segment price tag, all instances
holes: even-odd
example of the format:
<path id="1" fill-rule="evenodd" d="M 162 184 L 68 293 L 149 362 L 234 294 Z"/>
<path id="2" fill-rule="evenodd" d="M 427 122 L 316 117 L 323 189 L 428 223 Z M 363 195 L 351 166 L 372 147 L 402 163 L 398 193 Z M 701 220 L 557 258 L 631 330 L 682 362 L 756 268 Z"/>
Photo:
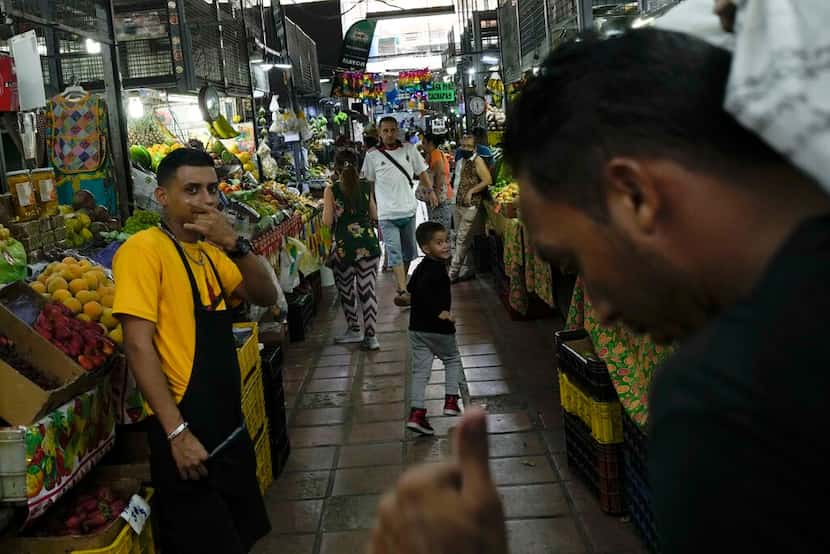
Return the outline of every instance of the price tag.
<path id="1" fill-rule="evenodd" d="M 151 508 L 143 498 L 137 495 L 133 495 L 127 508 L 122 512 L 120 517 L 124 519 L 132 528 L 136 534 L 141 534 L 144 526 L 151 513 Z"/>

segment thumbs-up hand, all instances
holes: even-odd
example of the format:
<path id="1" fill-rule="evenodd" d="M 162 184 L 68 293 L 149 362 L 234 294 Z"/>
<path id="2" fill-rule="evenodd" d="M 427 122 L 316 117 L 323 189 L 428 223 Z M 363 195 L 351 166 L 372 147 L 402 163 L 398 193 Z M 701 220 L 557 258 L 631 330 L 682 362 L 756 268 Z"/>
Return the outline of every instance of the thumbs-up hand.
<path id="1" fill-rule="evenodd" d="M 403 475 L 395 489 L 384 496 L 379 505 L 378 524 L 374 531 L 369 552 L 376 554 L 507 554 L 508 550 L 502 505 L 490 473 L 485 413 L 477 409 L 469 409 L 456 431 L 455 442 L 456 461 L 414 468 Z"/>

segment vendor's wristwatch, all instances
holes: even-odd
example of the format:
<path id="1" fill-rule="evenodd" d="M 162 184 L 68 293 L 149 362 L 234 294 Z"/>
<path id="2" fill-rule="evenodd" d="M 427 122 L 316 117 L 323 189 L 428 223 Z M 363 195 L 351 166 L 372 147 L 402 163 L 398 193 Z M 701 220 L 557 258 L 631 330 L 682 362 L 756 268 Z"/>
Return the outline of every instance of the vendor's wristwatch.
<path id="1" fill-rule="evenodd" d="M 253 252 L 253 245 L 250 240 L 242 236 L 237 237 L 235 246 L 233 250 L 227 252 L 228 256 L 233 259 L 240 259 Z"/>

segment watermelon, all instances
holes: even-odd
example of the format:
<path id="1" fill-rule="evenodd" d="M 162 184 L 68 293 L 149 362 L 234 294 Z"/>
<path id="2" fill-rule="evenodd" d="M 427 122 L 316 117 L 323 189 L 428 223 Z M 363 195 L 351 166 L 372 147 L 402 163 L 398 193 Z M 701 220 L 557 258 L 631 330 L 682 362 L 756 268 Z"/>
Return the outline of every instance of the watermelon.
<path id="1" fill-rule="evenodd" d="M 151 153 L 143 146 L 135 145 L 130 147 L 130 160 L 146 169 L 151 167 L 152 162 Z"/>

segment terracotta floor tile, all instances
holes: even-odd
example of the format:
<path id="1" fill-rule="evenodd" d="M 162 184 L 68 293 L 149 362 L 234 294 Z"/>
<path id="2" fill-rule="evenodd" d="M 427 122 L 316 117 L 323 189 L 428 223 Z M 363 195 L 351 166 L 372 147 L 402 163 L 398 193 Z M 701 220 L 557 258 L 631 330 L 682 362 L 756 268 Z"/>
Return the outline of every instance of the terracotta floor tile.
<path id="1" fill-rule="evenodd" d="M 316 539 L 316 535 L 311 534 L 303 535 L 281 535 L 272 533 L 259 541 L 252 550 L 252 554 L 314 554 L 314 548 Z"/>
<path id="2" fill-rule="evenodd" d="M 357 345 L 347 345 L 331 345 L 323 348 L 321 352 L 321 356 L 325 357 L 329 356 L 346 355 L 351 355 L 353 351 L 357 349 Z"/>
<path id="3" fill-rule="evenodd" d="M 503 434 L 488 434 L 490 458 L 540 455 L 545 453 L 545 447 L 543 442 L 537 433 L 507 433 Z"/>
<path id="4" fill-rule="evenodd" d="M 376 376 L 366 376 L 361 379 L 361 391 L 374 391 L 389 387 L 401 387 L 406 385 L 406 376 L 402 374 L 400 375 Z"/>
<path id="5" fill-rule="evenodd" d="M 407 464 L 427 463 L 443 461 L 449 456 L 450 450 L 450 443 L 448 439 L 444 437 L 420 437 L 406 443 L 406 453 L 404 459 Z"/>
<path id="6" fill-rule="evenodd" d="M 462 356 L 462 363 L 464 368 L 487 367 L 499 366 L 503 365 L 502 360 L 498 354 L 488 354 L 486 355 L 466 356 Z"/>
<path id="7" fill-rule="evenodd" d="M 507 527 L 510 551 L 519 554 L 550 554 L 554 553 L 573 554 L 588 552 L 588 547 L 583 542 L 573 518 L 553 518 L 547 519 L 513 520 L 507 522 Z"/>
<path id="8" fill-rule="evenodd" d="M 358 353 L 353 353 L 336 355 L 320 356 L 317 361 L 315 367 L 339 366 L 346 365 L 351 365 L 354 361 Z"/>
<path id="9" fill-rule="evenodd" d="M 324 500 L 284 501 L 271 501 L 266 505 L 269 511 L 272 528 L 272 533 L 281 534 L 308 533 L 314 533 L 319 529 Z"/>
<path id="10" fill-rule="evenodd" d="M 404 446 L 401 441 L 376 444 L 362 444 L 354 446 L 344 446 L 340 448 L 339 458 L 337 468 L 343 468 L 369 466 L 392 465 L 401 465 L 403 462 L 403 454 Z M 398 423 L 402 428 L 403 422 Z"/>
<path id="11" fill-rule="evenodd" d="M 372 404 L 398 402 L 402 402 L 404 399 L 404 386 L 399 386 L 397 387 L 390 387 L 373 391 L 364 391 L 359 393 L 358 402 L 363 405 Z"/>
<path id="12" fill-rule="evenodd" d="M 285 471 L 298 471 L 327 470 L 333 467 L 336 451 L 336 447 L 322 447 L 300 448 L 296 447 L 292 446 L 285 469 Z"/>
<path id="13" fill-rule="evenodd" d="M 303 382 L 304 381 L 285 381 L 283 384 L 283 388 L 284 394 L 289 395 L 296 395 L 299 391 Z"/>
<path id="14" fill-rule="evenodd" d="M 584 513 L 580 517 L 588 535 L 589 540 L 596 551 L 601 552 L 625 552 L 633 554 L 645 554 L 646 550 L 641 540 L 636 534 L 634 527 L 631 523 L 622 524 L 619 517 L 611 516 L 601 513 Z"/>
<path id="15" fill-rule="evenodd" d="M 478 334 L 457 334 L 456 339 L 457 345 L 462 346 L 472 344 L 478 344 L 493 341 L 496 334 L 492 333 L 483 334 L 481 333 Z"/>
<path id="16" fill-rule="evenodd" d="M 556 482 L 558 478 L 545 456 L 524 456 L 522 457 L 491 459 L 490 464 L 494 482 L 499 485 L 535 484 L 539 483 Z"/>
<path id="17" fill-rule="evenodd" d="M 333 495 L 353 495 L 376 494 L 382 493 L 395 484 L 402 471 L 402 466 L 376 466 L 362 468 L 340 469 L 335 471 Z"/>
<path id="18" fill-rule="evenodd" d="M 558 472 L 562 481 L 566 481 L 578 478 L 572 473 L 572 472 L 569 466 L 568 466 L 566 454 L 564 453 L 559 453 L 553 454 L 554 465 Z"/>
<path id="19" fill-rule="evenodd" d="M 526 485 L 499 487 L 499 493 L 502 499 L 506 518 L 511 519 L 544 517 L 559 516 L 569 514 L 570 507 L 559 483 L 551 483 L 549 484 Z"/>
<path id="20" fill-rule="evenodd" d="M 310 427 L 300 427 L 289 430 L 289 435 L 292 447 L 300 448 L 303 447 L 326 446 L 337 445 L 342 444 L 344 439 L 344 428 L 340 425 L 331 425 L 333 426 Z"/>
<path id="21" fill-rule="evenodd" d="M 517 392 L 515 385 L 503 380 L 498 380 L 494 381 L 476 381 L 468 383 L 468 389 L 471 397 L 485 397 L 505 395 Z"/>
<path id="22" fill-rule="evenodd" d="M 300 404 L 300 408 L 315 408 L 338 407 L 348 406 L 351 401 L 351 397 L 350 393 L 344 392 L 331 392 L 327 393 L 304 393 L 301 398 Z"/>
<path id="23" fill-rule="evenodd" d="M 565 486 L 568 494 L 573 502 L 575 508 L 578 513 L 602 513 L 598 498 L 596 496 L 581 479 L 581 477 L 576 478 L 565 482 Z"/>
<path id="24" fill-rule="evenodd" d="M 547 445 L 549 450 L 553 453 L 565 452 L 565 447 L 564 430 L 560 428 L 544 431 L 543 436 Z"/>
<path id="25" fill-rule="evenodd" d="M 345 408 L 322 408 L 318 409 L 302 409 L 297 411 L 293 420 L 293 425 L 297 427 L 306 426 L 327 425 L 344 423 L 348 416 L 348 410 Z"/>
<path id="26" fill-rule="evenodd" d="M 485 343 L 483 344 L 469 344 L 459 347 L 459 350 L 462 356 L 466 356 L 490 354 L 496 354 L 497 350 L 495 345 L 491 343 Z"/>
<path id="27" fill-rule="evenodd" d="M 302 381 L 310 370 L 306 367 L 286 368 L 285 366 L 282 371 L 283 377 L 283 382 L 294 381 Z"/>
<path id="28" fill-rule="evenodd" d="M 402 421 L 396 420 L 391 421 L 370 423 L 353 423 L 347 442 L 349 444 L 384 442 L 396 440 L 401 441 L 404 435 L 404 426 Z"/>
<path id="29" fill-rule="evenodd" d="M 489 414 L 487 417 L 488 429 L 488 433 L 503 433 L 525 431 L 532 429 L 532 425 L 526 413 L 506 413 L 502 414 Z"/>
<path id="30" fill-rule="evenodd" d="M 468 382 L 479 381 L 485 381 L 502 380 L 508 378 L 513 378 L 517 375 L 513 370 L 500 366 L 491 366 L 493 367 L 477 368 L 465 368 L 464 373 Z"/>
<path id="31" fill-rule="evenodd" d="M 354 422 L 365 423 L 381 421 L 403 421 L 405 418 L 405 402 L 397 402 L 395 403 L 388 403 L 374 404 L 356 407 L 354 413 Z"/>
<path id="32" fill-rule="evenodd" d="M 355 367 L 346 365 L 347 366 L 334 366 L 318 367 L 313 370 L 313 375 L 314 379 L 348 378 L 354 376 L 355 371 Z"/>
<path id="33" fill-rule="evenodd" d="M 313 472 L 299 472 L 283 473 L 280 477 L 268 490 L 265 497 L 267 504 L 277 500 L 293 500 L 322 498 L 326 495 L 331 472 L 327 471 L 317 471 Z"/>
<path id="34" fill-rule="evenodd" d="M 351 388 L 352 380 L 348 378 L 337 378 L 333 379 L 314 379 L 307 382 L 304 391 L 308 393 L 325 392 L 348 392 Z"/>
<path id="35" fill-rule="evenodd" d="M 381 495 L 362 495 L 360 496 L 332 496 L 326 500 L 322 526 L 323 531 L 327 534 L 333 531 L 341 531 L 363 529 L 369 529 L 373 527 L 377 512 L 377 506 Z M 350 554 L 358 554 L 354 552 Z"/>
<path id="36" fill-rule="evenodd" d="M 367 362 L 364 368 L 364 376 L 372 376 L 395 375 L 404 374 L 407 370 L 407 365 L 403 362 L 395 361 L 397 362 L 392 362 L 372 364 Z"/>
<path id="37" fill-rule="evenodd" d="M 429 384 L 441 384 L 445 383 L 446 377 L 446 372 L 442 370 L 438 371 L 432 371 L 430 377 Z"/>
<path id="38" fill-rule="evenodd" d="M 360 530 L 358 531 L 352 531 L 328 533 L 323 533 L 320 554 L 362 554 L 365 552 L 371 536 L 369 530 Z"/>
<path id="39" fill-rule="evenodd" d="M 410 356 L 406 349 L 401 348 L 396 350 L 388 351 L 371 352 L 366 354 L 366 362 L 376 364 L 386 362 L 406 362 Z"/>

